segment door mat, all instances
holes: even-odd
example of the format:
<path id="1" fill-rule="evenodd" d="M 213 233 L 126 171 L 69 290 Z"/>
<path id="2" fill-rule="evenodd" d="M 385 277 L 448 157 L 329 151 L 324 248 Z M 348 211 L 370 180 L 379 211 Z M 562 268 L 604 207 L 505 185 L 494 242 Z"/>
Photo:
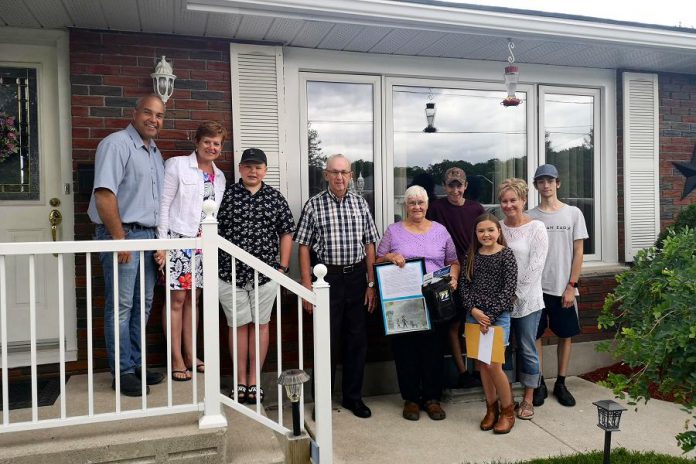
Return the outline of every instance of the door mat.
<path id="1" fill-rule="evenodd" d="M 31 380 L 23 380 L 19 381 L 11 380 L 9 388 L 9 410 L 31 408 L 32 406 Z M 53 405 L 60 394 L 60 378 L 50 378 L 48 379 L 37 379 L 37 398 L 39 407 Z M 3 406 L 0 398 L 0 411 Z M 2 393 L 2 387 L 0 384 L 0 396 Z M 68 378 L 66 375 L 66 383 Z"/>

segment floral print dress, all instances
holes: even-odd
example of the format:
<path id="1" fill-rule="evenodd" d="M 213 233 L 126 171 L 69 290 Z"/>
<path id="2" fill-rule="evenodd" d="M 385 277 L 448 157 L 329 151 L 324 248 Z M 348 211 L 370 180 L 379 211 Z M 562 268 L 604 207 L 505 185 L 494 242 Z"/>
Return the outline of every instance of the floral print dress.
<path id="1" fill-rule="evenodd" d="M 192 287 L 192 256 L 194 253 L 194 249 L 180 249 L 176 250 L 172 250 L 170 260 L 171 264 L 170 271 L 170 288 L 173 290 L 190 290 Z M 214 174 L 205 172 L 201 172 L 204 182 L 204 188 L 203 201 L 210 199 L 215 201 L 214 180 Z M 200 249 L 195 249 L 195 263 L 196 269 L 195 282 L 197 288 L 203 288 L 203 276 L 202 255 Z M 169 238 L 192 238 L 169 230 L 168 234 Z M 202 230 L 199 224 L 197 238 L 201 235 Z M 201 222 L 205 217 L 205 213 L 201 211 Z"/>

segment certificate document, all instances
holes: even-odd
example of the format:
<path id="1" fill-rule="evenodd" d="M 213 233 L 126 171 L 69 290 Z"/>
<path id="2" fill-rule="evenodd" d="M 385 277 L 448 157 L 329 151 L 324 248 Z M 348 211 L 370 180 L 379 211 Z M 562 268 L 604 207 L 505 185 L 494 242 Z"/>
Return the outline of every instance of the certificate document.
<path id="1" fill-rule="evenodd" d="M 409 332 L 429 330 L 431 326 L 429 316 L 422 293 L 422 286 L 424 271 L 424 262 L 422 258 L 407 260 L 403 269 L 391 263 L 383 263 L 375 265 L 375 272 L 381 305 L 386 335 L 390 335 Z"/>

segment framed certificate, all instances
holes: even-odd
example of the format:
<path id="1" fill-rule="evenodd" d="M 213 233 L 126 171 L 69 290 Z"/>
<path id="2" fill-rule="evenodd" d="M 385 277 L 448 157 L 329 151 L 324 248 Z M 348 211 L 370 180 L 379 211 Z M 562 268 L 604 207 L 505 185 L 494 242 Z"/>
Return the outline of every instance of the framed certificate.
<path id="1" fill-rule="evenodd" d="M 431 330 L 431 324 L 429 315 L 422 292 L 423 277 L 425 273 L 425 263 L 423 258 L 407 259 L 403 269 L 392 263 L 381 263 L 375 265 L 375 273 L 380 300 L 386 335 L 392 335 L 411 332 Z"/>

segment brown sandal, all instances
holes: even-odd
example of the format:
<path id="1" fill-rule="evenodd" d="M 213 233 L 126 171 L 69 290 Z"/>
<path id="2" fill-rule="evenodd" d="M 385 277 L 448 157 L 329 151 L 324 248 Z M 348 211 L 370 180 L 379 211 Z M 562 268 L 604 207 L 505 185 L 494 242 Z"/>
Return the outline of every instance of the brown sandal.
<path id="1" fill-rule="evenodd" d="M 534 416 L 534 409 L 532 404 L 528 402 L 523 400 L 520 404 L 517 413 L 517 418 L 524 420 L 531 420 Z"/>

